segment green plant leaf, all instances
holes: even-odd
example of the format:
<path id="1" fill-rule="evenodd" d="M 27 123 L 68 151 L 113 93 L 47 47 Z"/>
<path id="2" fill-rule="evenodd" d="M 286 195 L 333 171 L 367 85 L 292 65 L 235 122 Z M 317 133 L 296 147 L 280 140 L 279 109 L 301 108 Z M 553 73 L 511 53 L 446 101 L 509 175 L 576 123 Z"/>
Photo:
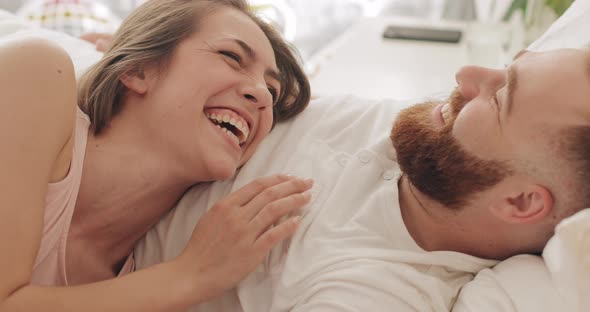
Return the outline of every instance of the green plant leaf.
<path id="1" fill-rule="evenodd" d="M 573 2 L 575 0 L 545 0 L 545 4 L 553 9 L 558 16 L 561 16 L 569 7 Z"/>
<path id="2" fill-rule="evenodd" d="M 527 0 L 513 0 L 513 1 L 503 18 L 503 21 L 508 21 L 516 11 L 521 10 L 522 10 L 523 13 L 526 12 L 527 4 Z"/>

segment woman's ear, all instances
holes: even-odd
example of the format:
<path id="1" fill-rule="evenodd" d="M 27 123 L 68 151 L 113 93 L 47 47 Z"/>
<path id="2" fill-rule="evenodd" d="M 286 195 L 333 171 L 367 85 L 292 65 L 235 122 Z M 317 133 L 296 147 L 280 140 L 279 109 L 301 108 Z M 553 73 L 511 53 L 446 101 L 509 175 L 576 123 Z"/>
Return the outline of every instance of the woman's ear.
<path id="1" fill-rule="evenodd" d="M 550 215 L 553 209 L 554 203 L 553 197 L 550 191 L 546 187 L 539 185 L 533 184 L 528 186 L 523 190 L 504 195 L 491 204 L 490 207 L 492 214 L 505 222 L 514 224 L 535 223 Z"/>
<path id="2" fill-rule="evenodd" d="M 137 69 L 139 70 L 134 70 L 128 71 L 123 74 L 120 79 L 121 83 L 127 87 L 130 90 L 138 94 L 142 95 L 146 93 L 148 89 L 149 85 L 148 81 L 142 69 Z"/>

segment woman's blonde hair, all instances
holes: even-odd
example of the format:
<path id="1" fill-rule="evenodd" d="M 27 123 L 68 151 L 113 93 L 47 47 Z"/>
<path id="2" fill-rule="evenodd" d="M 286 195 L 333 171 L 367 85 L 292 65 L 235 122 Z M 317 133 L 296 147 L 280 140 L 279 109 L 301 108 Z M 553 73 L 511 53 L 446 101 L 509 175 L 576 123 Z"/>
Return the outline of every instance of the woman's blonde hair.
<path id="1" fill-rule="evenodd" d="M 123 23 L 114 36 L 108 50 L 100 61 L 92 67 L 81 79 L 78 86 L 78 106 L 89 116 L 94 134 L 99 134 L 120 110 L 126 90 L 120 79 L 124 74 L 141 74 L 143 67 L 155 65 L 164 70 L 168 66 L 174 51 L 178 44 L 198 30 L 200 20 L 212 11 L 221 7 L 228 7 L 236 9 L 247 15 L 258 25 L 268 38 L 274 51 L 276 61 L 280 74 L 281 90 L 273 111 L 275 123 L 286 120 L 300 113 L 308 104 L 310 97 L 310 88 L 308 80 L 298 61 L 294 51 L 271 26 L 253 14 L 244 0 L 150 0 L 134 11 Z"/>

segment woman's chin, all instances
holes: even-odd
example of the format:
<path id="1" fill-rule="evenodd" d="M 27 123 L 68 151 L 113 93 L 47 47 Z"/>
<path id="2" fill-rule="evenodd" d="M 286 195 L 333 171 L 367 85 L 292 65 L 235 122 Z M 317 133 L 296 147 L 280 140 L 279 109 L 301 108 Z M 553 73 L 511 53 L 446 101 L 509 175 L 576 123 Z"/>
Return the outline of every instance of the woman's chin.
<path id="1" fill-rule="evenodd" d="M 212 181 L 225 180 L 229 179 L 236 173 L 237 169 L 237 165 L 234 161 L 230 164 L 229 162 L 223 162 L 219 161 L 214 164 L 212 164 L 207 168 Z"/>

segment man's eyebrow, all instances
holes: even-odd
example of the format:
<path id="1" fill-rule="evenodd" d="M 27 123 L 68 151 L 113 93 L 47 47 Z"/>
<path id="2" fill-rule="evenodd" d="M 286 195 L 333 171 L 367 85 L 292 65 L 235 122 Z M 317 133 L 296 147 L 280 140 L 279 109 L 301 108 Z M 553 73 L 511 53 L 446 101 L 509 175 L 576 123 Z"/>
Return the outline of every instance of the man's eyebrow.
<path id="1" fill-rule="evenodd" d="M 504 110 L 505 110 L 505 114 L 508 115 L 513 104 L 515 91 L 517 87 L 518 83 L 518 71 L 516 65 L 513 65 L 508 68 L 507 79 L 507 90 L 508 94 L 507 97 L 507 101 Z"/>
<path id="2" fill-rule="evenodd" d="M 251 60 L 256 60 L 256 52 L 245 42 L 239 39 L 232 39 L 233 42 L 237 43 Z M 265 75 L 266 75 L 279 82 L 281 82 L 281 76 L 277 70 L 270 68 L 265 71 Z"/>

